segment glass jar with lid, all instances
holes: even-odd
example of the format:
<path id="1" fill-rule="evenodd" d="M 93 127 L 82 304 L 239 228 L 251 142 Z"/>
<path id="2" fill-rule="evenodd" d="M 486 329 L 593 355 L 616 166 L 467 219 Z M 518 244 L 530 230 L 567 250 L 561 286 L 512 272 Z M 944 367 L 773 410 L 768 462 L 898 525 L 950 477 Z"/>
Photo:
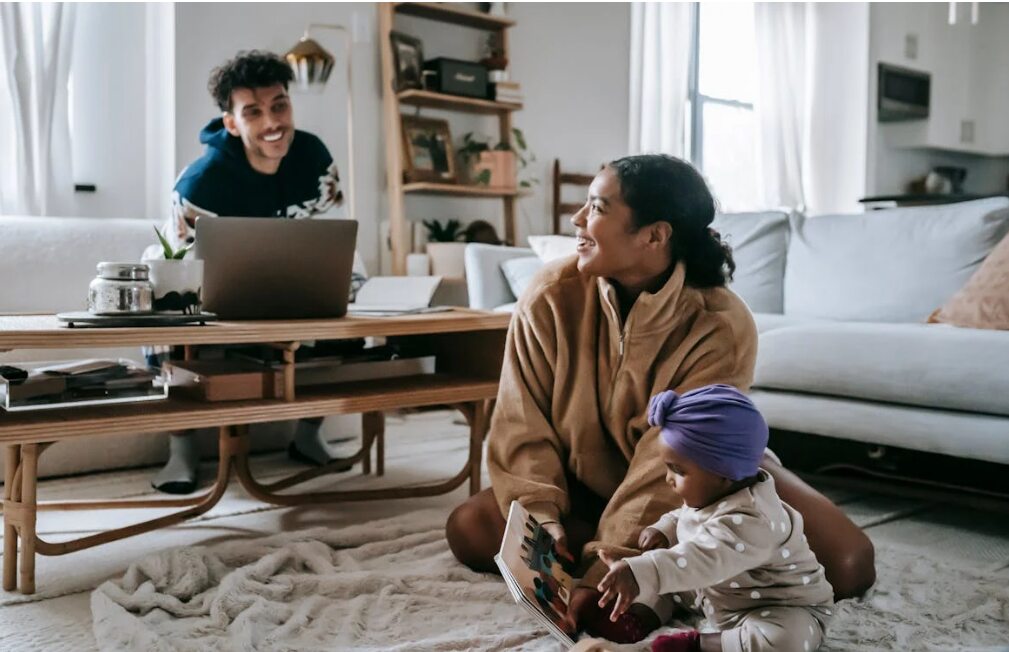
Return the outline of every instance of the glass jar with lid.
<path id="1" fill-rule="evenodd" d="M 89 284 L 88 309 L 92 314 L 101 315 L 143 314 L 153 312 L 153 287 L 149 277 L 149 265 L 141 263 L 100 262 L 97 266 L 98 276 Z"/>

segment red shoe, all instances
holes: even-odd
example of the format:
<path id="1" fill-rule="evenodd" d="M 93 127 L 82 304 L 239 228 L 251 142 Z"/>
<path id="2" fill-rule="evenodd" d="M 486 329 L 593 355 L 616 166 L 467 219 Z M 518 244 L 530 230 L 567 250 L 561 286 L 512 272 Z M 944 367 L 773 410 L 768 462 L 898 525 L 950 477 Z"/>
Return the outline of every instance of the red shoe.
<path id="1" fill-rule="evenodd" d="M 652 652 L 700 652 L 700 633 L 695 630 L 687 630 L 668 635 L 659 636 L 652 642 L 651 647 Z"/>

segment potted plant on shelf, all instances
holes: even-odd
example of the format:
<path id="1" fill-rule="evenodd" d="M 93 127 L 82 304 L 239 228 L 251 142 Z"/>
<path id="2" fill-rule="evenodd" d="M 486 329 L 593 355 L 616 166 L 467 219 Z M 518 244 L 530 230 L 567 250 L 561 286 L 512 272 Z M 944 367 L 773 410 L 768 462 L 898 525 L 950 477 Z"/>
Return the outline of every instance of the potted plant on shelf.
<path id="1" fill-rule="evenodd" d="M 199 314 L 202 308 L 203 260 L 184 257 L 192 248 L 191 244 L 175 250 L 162 233 L 155 226 L 155 232 L 163 250 L 163 258 L 153 259 L 145 261 L 150 266 L 150 279 L 153 286 L 153 307 L 156 312 L 180 312 L 184 314 Z"/>
<path id="2" fill-rule="evenodd" d="M 523 132 L 517 128 L 512 128 L 512 142 L 502 142 L 492 145 L 489 138 L 476 136 L 473 132 L 466 133 L 457 151 L 468 183 L 502 189 L 529 188 L 539 181 L 528 175 L 518 181 L 518 171 L 526 172 L 531 162 L 536 160 L 535 154 L 529 150 Z"/>
<path id="3" fill-rule="evenodd" d="M 428 242 L 426 246 L 426 252 L 430 259 L 431 274 L 436 276 L 460 278 L 464 276 L 464 254 L 466 243 L 461 241 L 463 234 L 462 226 L 459 220 L 451 219 L 443 223 L 437 220 L 424 220 L 423 224 L 427 230 Z"/>

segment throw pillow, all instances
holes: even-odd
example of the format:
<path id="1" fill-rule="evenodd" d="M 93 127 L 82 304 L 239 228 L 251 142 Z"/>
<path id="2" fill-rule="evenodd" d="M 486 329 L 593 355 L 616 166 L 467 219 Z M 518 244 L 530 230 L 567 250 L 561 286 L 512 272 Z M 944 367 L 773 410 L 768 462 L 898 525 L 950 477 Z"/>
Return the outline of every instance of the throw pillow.
<path id="1" fill-rule="evenodd" d="M 928 318 L 930 323 L 943 323 L 969 328 L 1009 330 L 1009 235 L 1006 235 L 984 261 L 981 266 L 958 292 Z"/>
<path id="2" fill-rule="evenodd" d="M 554 260 L 576 254 L 577 240 L 575 237 L 558 235 L 543 235 L 539 236 L 528 236 L 529 245 L 537 255 L 544 263 L 548 263 Z"/>
<path id="3" fill-rule="evenodd" d="M 513 294 L 516 299 L 520 298 L 537 272 L 543 267 L 544 263 L 540 258 L 533 256 L 527 256 L 507 260 L 501 263 L 501 269 Z"/>
<path id="4" fill-rule="evenodd" d="M 922 322 L 965 284 L 1009 229 L 1009 199 L 999 197 L 935 206 L 903 207 L 858 214 L 826 215 L 807 218 L 792 216 L 784 283 L 784 314 L 797 317 L 854 321 L 896 322 Z"/>

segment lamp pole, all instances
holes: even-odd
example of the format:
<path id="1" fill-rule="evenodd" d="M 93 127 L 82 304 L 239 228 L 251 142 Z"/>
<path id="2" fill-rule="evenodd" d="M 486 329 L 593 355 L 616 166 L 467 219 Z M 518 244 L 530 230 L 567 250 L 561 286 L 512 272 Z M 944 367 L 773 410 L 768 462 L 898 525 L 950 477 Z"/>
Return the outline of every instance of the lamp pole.
<path id="1" fill-rule="evenodd" d="M 346 113 L 347 117 L 346 134 L 348 153 L 348 168 L 347 185 L 349 192 L 349 197 L 347 205 L 349 218 L 356 220 L 355 201 L 356 194 L 354 182 L 355 178 L 355 154 L 353 128 L 352 61 L 352 36 L 349 30 L 344 26 L 339 24 L 317 23 L 310 23 L 305 31 L 302 41 L 308 40 L 310 33 L 313 29 L 327 29 L 337 31 L 343 35 L 345 49 L 347 88 L 347 106 Z"/>

